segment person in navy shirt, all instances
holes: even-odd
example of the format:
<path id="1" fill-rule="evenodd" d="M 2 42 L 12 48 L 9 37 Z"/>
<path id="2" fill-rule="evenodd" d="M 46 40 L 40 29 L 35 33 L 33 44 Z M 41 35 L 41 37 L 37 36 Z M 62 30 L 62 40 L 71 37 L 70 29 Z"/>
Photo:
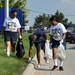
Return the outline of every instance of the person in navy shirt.
<path id="1" fill-rule="evenodd" d="M 35 41 L 35 45 L 37 52 L 37 60 L 38 62 L 37 67 L 40 67 L 40 50 L 42 49 L 45 54 L 45 43 L 47 39 L 47 37 L 45 33 L 45 32 L 38 28 L 36 32 L 35 31 L 33 35 L 37 35 L 35 36 L 37 37 Z M 45 57 L 46 62 L 49 63 L 48 58 Z"/>

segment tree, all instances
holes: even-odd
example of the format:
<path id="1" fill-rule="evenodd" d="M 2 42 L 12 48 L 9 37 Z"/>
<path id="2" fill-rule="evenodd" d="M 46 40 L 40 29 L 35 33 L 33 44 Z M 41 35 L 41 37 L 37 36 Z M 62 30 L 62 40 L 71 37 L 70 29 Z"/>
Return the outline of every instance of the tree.
<path id="1" fill-rule="evenodd" d="M 68 20 L 68 18 L 64 18 L 66 17 L 62 14 L 64 13 L 62 13 L 57 10 L 55 14 L 56 17 L 58 21 L 64 24 L 67 29 L 71 24 L 72 26 L 72 22 L 69 23 Z"/>
<path id="2" fill-rule="evenodd" d="M 43 13 L 43 14 L 38 16 L 38 18 L 36 15 L 34 26 L 34 28 L 38 27 L 42 27 L 46 26 L 46 27 L 50 25 L 50 24 L 49 20 L 50 16 Z"/>
<path id="3" fill-rule="evenodd" d="M 38 18 L 36 15 L 34 26 L 32 27 L 38 27 L 45 26 L 49 27 L 51 25 L 49 20 L 51 16 L 52 17 L 54 15 L 50 15 L 42 14 L 43 15 L 39 15 Z M 65 26 L 67 28 L 72 25 L 75 25 L 75 24 L 72 24 L 72 22 L 68 22 L 68 18 L 65 18 L 64 14 L 60 12 L 57 10 L 55 14 L 56 17 L 58 21 L 59 22 L 63 23 Z"/>
<path id="4" fill-rule="evenodd" d="M 24 22 L 28 22 L 28 20 L 25 20 L 25 19 L 27 15 L 26 6 L 25 8 L 26 4 L 26 1 L 28 0 L 15 0 L 17 1 L 13 0 L 9 0 L 9 7 L 12 8 L 16 8 L 23 11 L 24 12 L 23 15 Z M 4 8 L 5 2 L 5 0 L 1 0 L 0 4 L 0 8 Z"/>
<path id="5" fill-rule="evenodd" d="M 25 10 L 26 6 L 25 8 L 26 4 L 26 0 L 16 0 L 16 2 L 13 0 L 9 0 L 9 7 L 12 8 L 16 8 L 21 10 Z M 5 0 L 1 0 L 0 4 L 0 8 L 3 8 L 5 4 Z"/>

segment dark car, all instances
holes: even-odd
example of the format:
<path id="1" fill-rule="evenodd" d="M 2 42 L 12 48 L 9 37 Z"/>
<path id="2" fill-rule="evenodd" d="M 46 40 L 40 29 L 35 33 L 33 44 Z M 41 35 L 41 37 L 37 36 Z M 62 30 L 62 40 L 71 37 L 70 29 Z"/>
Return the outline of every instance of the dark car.
<path id="1" fill-rule="evenodd" d="M 66 42 L 70 42 L 68 43 L 73 44 L 75 43 L 75 33 L 69 32 L 67 32 L 66 37 Z"/>

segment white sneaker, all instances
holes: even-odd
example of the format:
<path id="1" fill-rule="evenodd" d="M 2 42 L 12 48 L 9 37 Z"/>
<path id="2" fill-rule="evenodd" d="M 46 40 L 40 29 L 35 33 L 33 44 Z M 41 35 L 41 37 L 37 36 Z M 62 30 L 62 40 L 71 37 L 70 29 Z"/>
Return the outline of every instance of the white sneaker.
<path id="1" fill-rule="evenodd" d="M 10 52 L 8 52 L 10 51 L 6 52 L 6 54 L 9 58 L 10 56 Z"/>
<path id="2" fill-rule="evenodd" d="M 49 64 L 49 59 L 47 58 L 45 58 L 46 63 Z"/>
<path id="3" fill-rule="evenodd" d="M 40 68 L 40 64 L 37 64 L 37 67 Z"/>
<path id="4" fill-rule="evenodd" d="M 46 63 L 49 64 L 49 61 L 47 59 Z"/>
<path id="5" fill-rule="evenodd" d="M 29 57 L 28 60 L 29 63 L 31 61 L 31 57 Z"/>

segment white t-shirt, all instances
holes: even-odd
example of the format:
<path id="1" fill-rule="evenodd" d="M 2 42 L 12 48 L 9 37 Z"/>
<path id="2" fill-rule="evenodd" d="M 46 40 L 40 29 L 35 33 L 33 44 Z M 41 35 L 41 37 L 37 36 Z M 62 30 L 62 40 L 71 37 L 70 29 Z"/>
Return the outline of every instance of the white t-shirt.
<path id="1" fill-rule="evenodd" d="M 21 26 L 19 20 L 16 18 L 13 19 L 9 17 L 5 19 L 3 26 L 6 27 L 5 31 L 17 32 L 17 28 L 21 28 Z"/>
<path id="2" fill-rule="evenodd" d="M 54 26 L 53 24 L 50 28 L 50 33 L 53 37 L 54 40 L 58 40 L 57 41 L 62 39 L 63 33 L 66 33 L 67 31 L 63 24 L 62 23 L 58 23 L 58 24 Z"/>

